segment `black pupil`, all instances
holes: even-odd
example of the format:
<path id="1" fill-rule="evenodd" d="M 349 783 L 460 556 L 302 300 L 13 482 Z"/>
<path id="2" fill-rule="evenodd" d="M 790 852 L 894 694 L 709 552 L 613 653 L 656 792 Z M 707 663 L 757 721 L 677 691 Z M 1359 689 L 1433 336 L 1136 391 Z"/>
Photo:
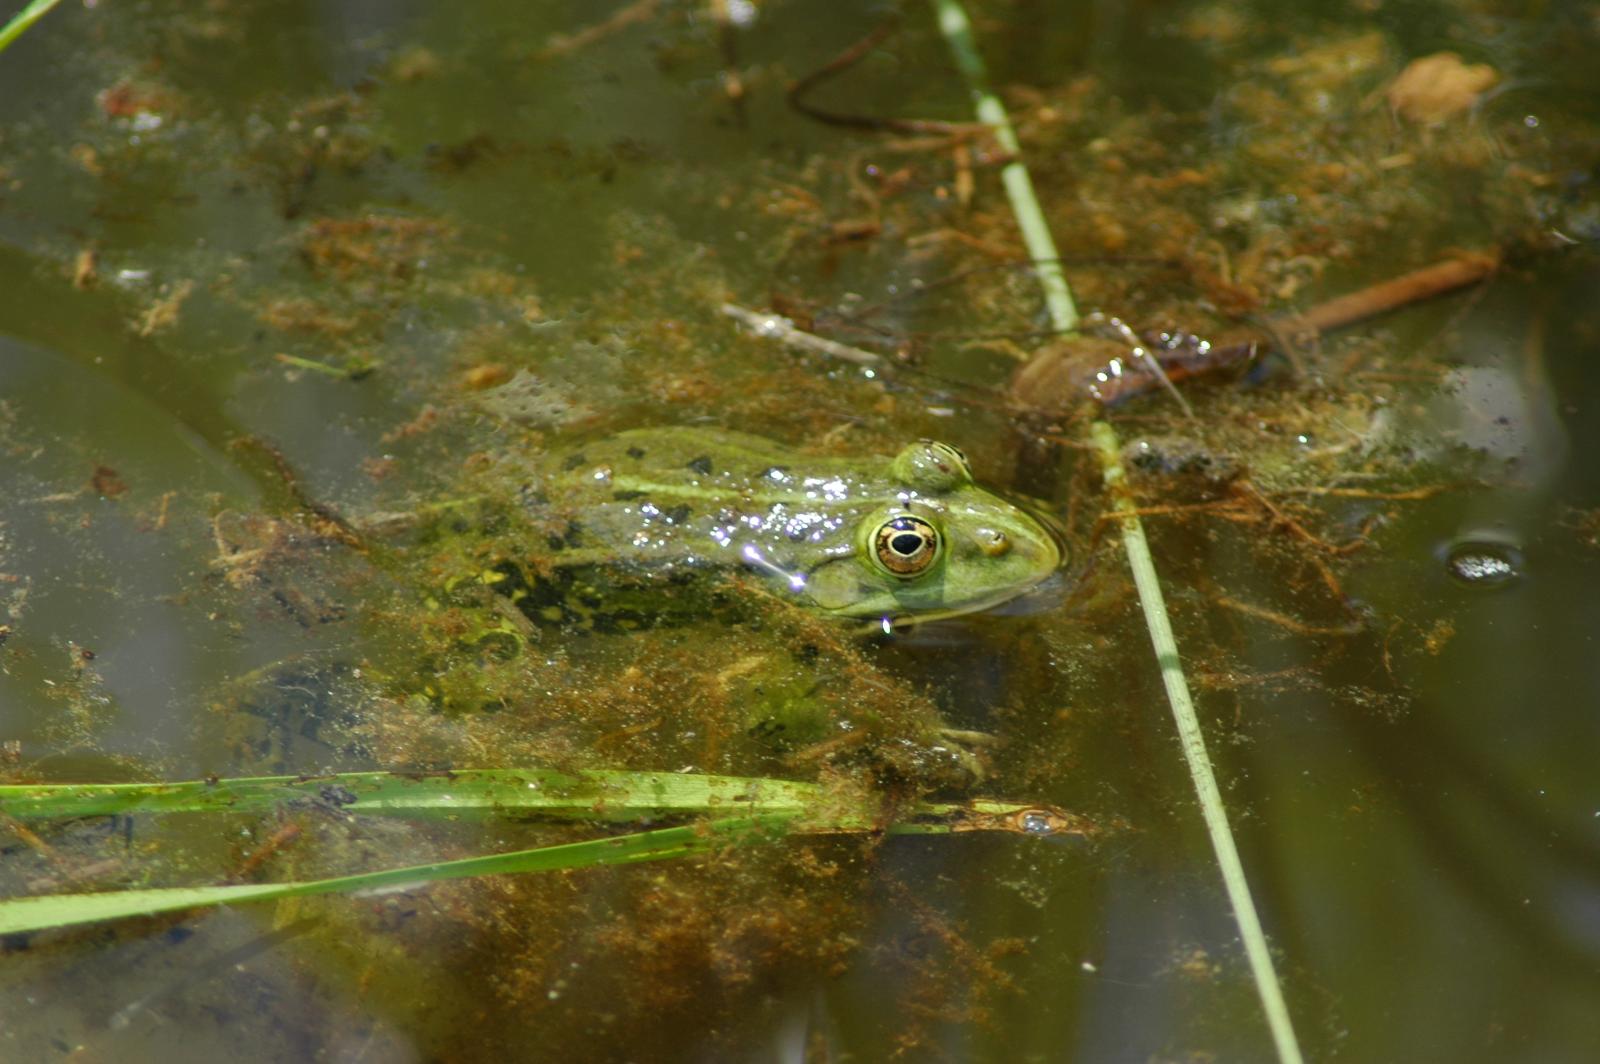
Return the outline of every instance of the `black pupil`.
<path id="1" fill-rule="evenodd" d="M 923 538 L 920 534 L 912 532 L 901 532 L 890 538 L 890 547 L 897 553 L 904 556 L 914 555 L 923 546 Z"/>

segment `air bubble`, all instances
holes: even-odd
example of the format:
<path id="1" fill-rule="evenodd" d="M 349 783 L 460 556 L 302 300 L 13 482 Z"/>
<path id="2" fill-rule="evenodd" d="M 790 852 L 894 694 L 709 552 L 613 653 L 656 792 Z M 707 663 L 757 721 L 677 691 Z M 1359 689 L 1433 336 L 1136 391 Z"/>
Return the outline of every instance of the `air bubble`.
<path id="1" fill-rule="evenodd" d="M 1455 543 L 1449 548 L 1445 557 L 1446 570 L 1453 579 L 1466 586 L 1489 589 L 1507 585 L 1522 575 L 1523 559 L 1521 552 L 1513 545 L 1502 542 L 1469 539 Z"/>
<path id="2" fill-rule="evenodd" d="M 1030 811 L 1022 815 L 1019 821 L 1022 831 L 1028 834 L 1041 836 L 1054 834 L 1054 827 L 1051 815 L 1038 811 Z"/>

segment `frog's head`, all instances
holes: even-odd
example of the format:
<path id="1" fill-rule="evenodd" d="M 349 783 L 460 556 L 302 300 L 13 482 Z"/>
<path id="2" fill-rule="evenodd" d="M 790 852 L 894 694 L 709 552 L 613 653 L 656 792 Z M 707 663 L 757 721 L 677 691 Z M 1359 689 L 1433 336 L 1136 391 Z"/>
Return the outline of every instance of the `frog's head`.
<path id="1" fill-rule="evenodd" d="M 927 615 L 949 616 L 986 609 L 1025 593 L 1049 576 L 1061 563 L 1061 549 L 1048 531 L 1026 512 L 975 485 L 965 455 L 950 445 L 924 440 L 906 447 L 890 464 L 890 476 L 895 485 L 894 500 L 867 514 L 856 528 L 853 553 L 824 562 L 808 575 L 804 591 L 816 607 L 841 616 L 899 618 Z"/>

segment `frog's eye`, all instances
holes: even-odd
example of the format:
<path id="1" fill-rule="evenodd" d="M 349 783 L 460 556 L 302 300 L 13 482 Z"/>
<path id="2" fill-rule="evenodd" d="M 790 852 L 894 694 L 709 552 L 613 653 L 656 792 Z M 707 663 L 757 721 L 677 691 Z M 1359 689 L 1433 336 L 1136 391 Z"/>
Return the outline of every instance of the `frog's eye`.
<path id="1" fill-rule="evenodd" d="M 971 470 L 964 454 L 958 449 L 945 443 L 923 439 L 903 449 L 891 464 L 891 474 L 902 483 L 921 491 L 942 492 L 958 488 L 972 480 Z"/>
<path id="2" fill-rule="evenodd" d="M 931 524 L 921 518 L 901 515 L 883 522 L 873 535 L 873 557 L 879 567 L 891 575 L 901 578 L 914 577 L 928 570 L 937 558 L 940 545 L 939 533 Z"/>
<path id="3" fill-rule="evenodd" d="M 952 445 L 937 441 L 927 441 L 928 449 L 935 455 L 953 464 L 960 472 L 965 479 L 972 479 L 970 464 L 964 452 Z"/>

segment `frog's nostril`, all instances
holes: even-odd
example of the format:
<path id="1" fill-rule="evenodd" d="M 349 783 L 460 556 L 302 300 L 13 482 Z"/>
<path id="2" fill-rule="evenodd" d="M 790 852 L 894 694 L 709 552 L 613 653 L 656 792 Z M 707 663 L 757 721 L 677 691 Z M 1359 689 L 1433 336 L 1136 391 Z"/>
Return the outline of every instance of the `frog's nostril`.
<path id="1" fill-rule="evenodd" d="M 988 557 L 1001 557 L 1010 551 L 1012 546 L 1011 540 L 1003 531 L 986 527 L 977 529 L 975 533 L 975 538 L 981 552 Z"/>

